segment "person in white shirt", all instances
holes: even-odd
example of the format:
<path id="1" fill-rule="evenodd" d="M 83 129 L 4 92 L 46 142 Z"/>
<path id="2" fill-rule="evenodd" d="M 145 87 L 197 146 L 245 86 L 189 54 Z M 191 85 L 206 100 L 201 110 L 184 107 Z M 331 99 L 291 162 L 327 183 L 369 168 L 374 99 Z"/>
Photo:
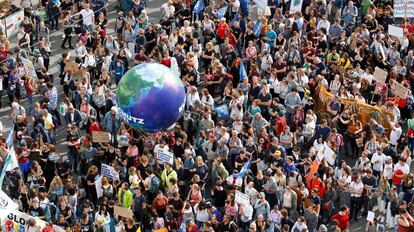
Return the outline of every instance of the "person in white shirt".
<path id="1" fill-rule="evenodd" d="M 389 143 L 395 147 L 397 146 L 397 143 L 400 138 L 402 134 L 402 129 L 399 121 L 395 122 L 397 123 L 392 123 L 387 116 L 391 129 Z"/>
<path id="2" fill-rule="evenodd" d="M 207 88 L 204 88 L 202 91 L 202 93 L 201 102 L 206 105 L 210 106 L 211 109 L 214 109 L 214 99 L 210 93 L 209 95 L 209 92 Z"/>
<path id="3" fill-rule="evenodd" d="M 400 178 L 398 179 L 403 180 L 408 173 L 410 172 L 410 168 L 405 161 L 404 158 L 400 157 L 398 162 L 394 167 L 394 177 L 396 178 Z M 399 187 L 398 185 L 397 187 Z M 403 174 L 400 174 L 401 173 Z"/>
<path id="4" fill-rule="evenodd" d="M 377 177 L 379 177 L 379 175 L 383 170 L 384 165 L 386 156 L 382 153 L 382 147 L 378 147 L 376 152 L 373 155 L 371 159 L 371 163 L 373 164 L 373 174 Z"/>
<path id="5" fill-rule="evenodd" d="M 350 218 L 352 218 L 353 217 L 356 222 L 357 220 L 358 212 L 360 211 L 362 203 L 363 203 L 362 193 L 364 188 L 364 184 L 362 183 L 361 178 L 360 176 L 356 176 L 354 181 L 349 185 L 349 191 L 351 195 L 350 208 Z"/>
<path id="6" fill-rule="evenodd" d="M 79 40 L 76 44 L 75 53 L 77 57 L 82 59 L 83 61 L 83 58 L 87 55 L 87 51 L 85 46 L 83 45 L 82 41 Z"/>
<path id="7" fill-rule="evenodd" d="M 317 26 L 317 31 L 319 32 L 323 27 L 326 30 L 325 33 L 328 32 L 329 32 L 330 27 L 330 23 L 327 19 L 327 15 L 323 15 L 322 18 L 322 20 L 320 20 Z"/>
<path id="8" fill-rule="evenodd" d="M 241 222 L 241 227 L 245 229 L 244 231 L 247 231 L 252 219 L 253 213 L 253 207 L 248 203 L 246 204 L 240 204 L 239 209 L 240 218 Z"/>
<path id="9" fill-rule="evenodd" d="M 82 17 L 83 25 L 87 28 L 89 32 L 91 32 L 93 31 L 94 21 L 94 11 L 90 9 L 90 5 L 86 3 L 85 5 L 84 3 L 84 9 L 83 9 L 78 13 L 73 16 L 76 16 L 81 15 Z"/>
<path id="10" fill-rule="evenodd" d="M 187 102 L 186 100 L 187 105 L 187 109 L 189 109 L 196 101 L 200 101 L 200 98 L 196 87 L 192 86 L 191 88 L 190 86 L 190 90 L 188 95 L 187 96 Z"/>

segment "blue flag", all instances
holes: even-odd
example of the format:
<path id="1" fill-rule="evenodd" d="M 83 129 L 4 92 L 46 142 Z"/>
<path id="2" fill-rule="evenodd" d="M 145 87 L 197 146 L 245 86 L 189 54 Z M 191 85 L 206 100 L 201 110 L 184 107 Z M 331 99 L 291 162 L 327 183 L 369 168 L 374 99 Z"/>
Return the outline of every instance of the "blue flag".
<path id="1" fill-rule="evenodd" d="M 223 7 L 218 10 L 215 15 L 216 15 L 216 18 L 220 19 L 224 17 L 226 12 L 227 12 L 228 6 L 229 5 L 227 5 Z"/>
<path id="2" fill-rule="evenodd" d="M 204 0 L 198 0 L 195 6 L 194 5 L 193 13 L 198 15 L 205 7 L 205 5 Z"/>
<path id="3" fill-rule="evenodd" d="M 252 159 L 249 159 L 244 165 L 240 171 L 240 172 L 236 174 L 236 177 L 239 178 L 243 178 L 245 174 L 246 174 L 249 169 L 251 165 Z"/>
<path id="4" fill-rule="evenodd" d="M 139 27 L 140 29 L 139 24 L 138 22 L 137 22 L 132 32 L 132 36 L 134 39 L 135 41 L 136 37 L 136 36 L 138 32 Z"/>
<path id="5" fill-rule="evenodd" d="M 240 3 L 240 9 L 244 16 L 248 16 L 248 10 L 249 0 L 241 0 L 239 1 Z"/>
<path id="6" fill-rule="evenodd" d="M 241 60 L 240 64 L 239 73 L 240 78 L 240 82 L 241 82 L 248 78 L 246 70 L 243 62 Z"/>
<path id="7" fill-rule="evenodd" d="M 254 32 L 256 38 L 260 37 L 261 29 L 262 29 L 263 19 L 261 19 L 257 21 L 253 28 L 253 32 Z"/>
<path id="8" fill-rule="evenodd" d="M 19 167 L 14 148 L 13 144 L 14 130 L 14 125 L 11 129 L 7 138 L 6 141 L 7 147 L 8 145 L 9 152 L 6 157 L 6 159 L 4 162 L 3 168 L 0 175 L 0 189 L 3 184 L 6 172 L 14 169 Z"/>
<path id="9" fill-rule="evenodd" d="M 236 13 L 233 18 L 230 22 L 230 26 L 233 26 L 234 22 L 238 21 L 238 13 Z"/>
<path id="10" fill-rule="evenodd" d="M 229 112 L 228 108 L 226 104 L 222 104 L 224 105 L 221 105 L 215 108 L 214 110 L 217 114 L 219 118 L 228 118 L 229 116 Z"/>

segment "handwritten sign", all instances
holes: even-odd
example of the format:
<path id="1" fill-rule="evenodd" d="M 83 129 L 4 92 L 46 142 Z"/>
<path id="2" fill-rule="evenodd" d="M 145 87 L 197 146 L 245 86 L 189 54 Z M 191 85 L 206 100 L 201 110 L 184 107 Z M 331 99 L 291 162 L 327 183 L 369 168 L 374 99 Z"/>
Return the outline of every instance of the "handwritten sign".
<path id="1" fill-rule="evenodd" d="M 323 152 L 325 160 L 331 165 L 335 165 L 334 164 L 336 158 L 336 154 L 335 153 L 329 146 L 325 145 Z"/>
<path id="2" fill-rule="evenodd" d="M 104 164 L 102 164 L 101 167 L 101 175 L 106 177 L 111 178 L 115 180 L 119 180 L 119 173 L 111 166 Z"/>
<path id="3" fill-rule="evenodd" d="M 373 76 L 374 74 L 374 79 L 379 82 L 383 84 L 385 83 L 388 73 L 388 72 L 377 67 L 376 67 Z"/>
<path id="4" fill-rule="evenodd" d="M 92 138 L 94 143 L 106 143 L 110 142 L 111 138 L 111 136 L 109 132 L 103 131 L 93 131 L 92 134 Z"/>
<path id="5" fill-rule="evenodd" d="M 31 60 L 21 57 L 20 57 L 27 72 L 28 76 L 34 79 L 38 80 L 38 78 L 32 62 Z"/>
<path id="6" fill-rule="evenodd" d="M 173 153 L 168 151 L 166 151 L 162 149 L 158 149 L 157 155 L 157 159 L 161 162 L 159 163 L 168 163 L 172 165 L 173 163 Z"/>
<path id="7" fill-rule="evenodd" d="M 249 205 L 250 203 L 250 197 L 247 195 L 241 192 L 236 190 L 235 197 L 235 202 L 242 205 Z"/>
<path id="8" fill-rule="evenodd" d="M 408 89 L 401 84 L 396 81 L 392 81 L 390 86 L 392 91 L 394 95 L 395 96 L 399 98 L 406 99 L 408 96 Z"/>
<path id="9" fill-rule="evenodd" d="M 130 219 L 133 219 L 133 213 L 131 209 L 125 208 L 120 206 L 114 205 L 114 213 L 115 215 Z"/>
<path id="10" fill-rule="evenodd" d="M 407 17 L 409 18 L 414 17 L 414 0 L 394 0 L 394 5 L 393 10 L 395 19 L 396 18 L 402 18 Z"/>

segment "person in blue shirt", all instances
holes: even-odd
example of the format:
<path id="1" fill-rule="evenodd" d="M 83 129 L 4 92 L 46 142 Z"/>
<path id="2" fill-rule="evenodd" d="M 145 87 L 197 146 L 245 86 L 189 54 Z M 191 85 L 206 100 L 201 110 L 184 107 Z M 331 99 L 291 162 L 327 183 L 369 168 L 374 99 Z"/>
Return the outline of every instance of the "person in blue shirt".
<path id="1" fill-rule="evenodd" d="M 348 26 L 351 23 L 356 23 L 356 19 L 358 15 L 358 10 L 356 6 L 355 7 L 352 1 L 349 1 L 347 6 L 344 7 L 342 14 L 344 26 Z"/>
<path id="2" fill-rule="evenodd" d="M 284 166 L 284 171 L 286 175 L 290 175 L 291 171 L 295 171 L 295 172 L 299 173 L 299 169 L 296 166 L 293 161 L 293 157 L 289 156 L 286 158 L 286 162 Z"/>
<path id="3" fill-rule="evenodd" d="M 273 30 L 272 25 L 267 25 L 266 31 L 264 39 L 269 46 L 270 46 L 271 52 L 273 52 L 275 41 L 277 37 L 277 35 L 275 31 Z"/>

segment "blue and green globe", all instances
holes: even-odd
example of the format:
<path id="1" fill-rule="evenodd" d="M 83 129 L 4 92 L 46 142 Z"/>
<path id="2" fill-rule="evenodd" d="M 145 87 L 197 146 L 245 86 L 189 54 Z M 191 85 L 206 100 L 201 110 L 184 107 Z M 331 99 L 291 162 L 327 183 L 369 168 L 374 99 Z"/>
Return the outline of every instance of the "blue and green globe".
<path id="1" fill-rule="evenodd" d="M 125 118 L 131 127 L 148 132 L 156 132 L 170 127 L 180 118 L 184 110 L 185 104 L 185 89 L 183 83 L 175 73 L 165 66 L 157 63 L 145 63 L 133 67 L 122 77 L 117 87 L 116 92 L 120 114 Z"/>

